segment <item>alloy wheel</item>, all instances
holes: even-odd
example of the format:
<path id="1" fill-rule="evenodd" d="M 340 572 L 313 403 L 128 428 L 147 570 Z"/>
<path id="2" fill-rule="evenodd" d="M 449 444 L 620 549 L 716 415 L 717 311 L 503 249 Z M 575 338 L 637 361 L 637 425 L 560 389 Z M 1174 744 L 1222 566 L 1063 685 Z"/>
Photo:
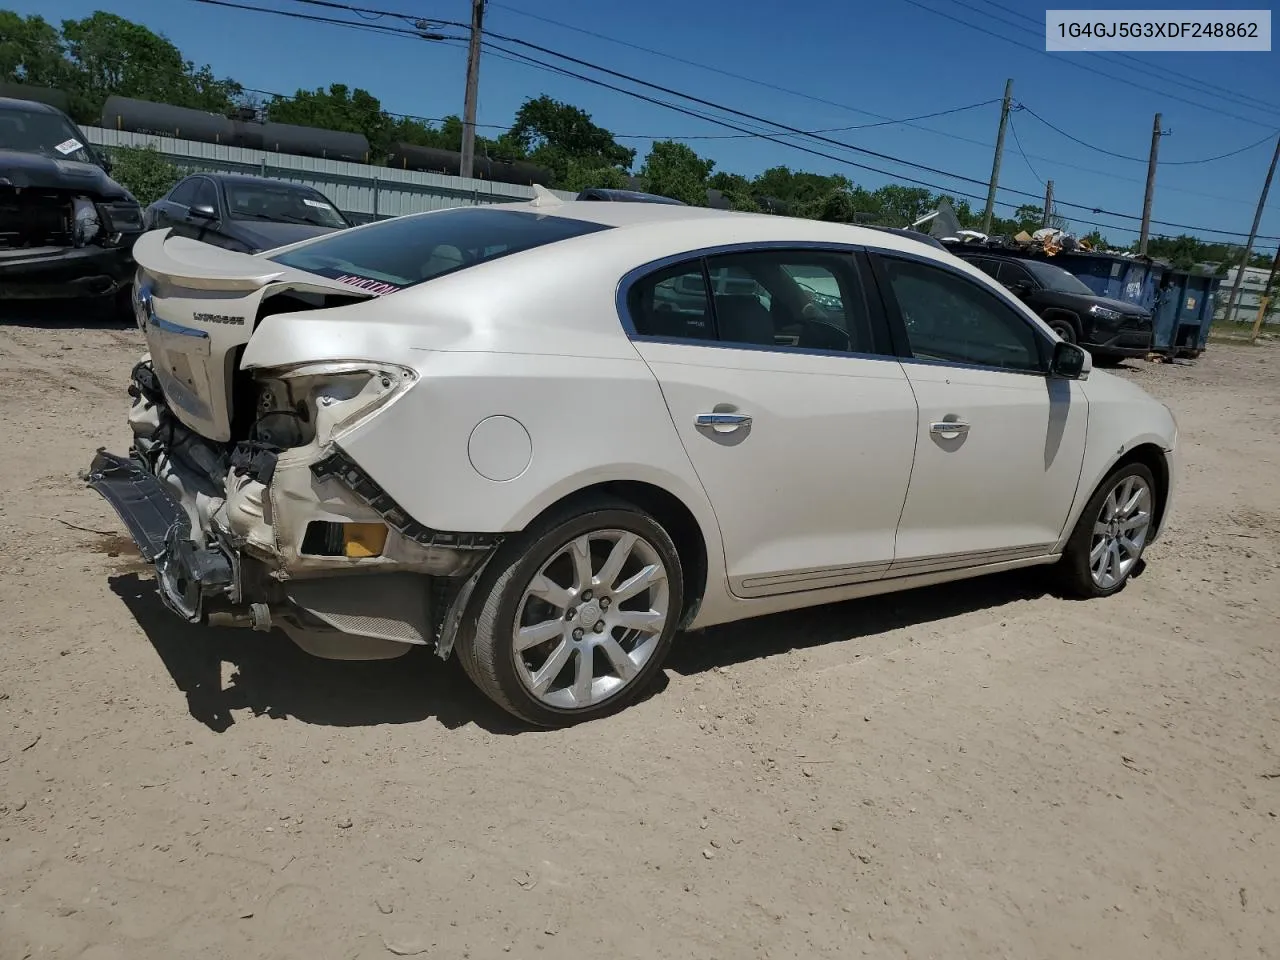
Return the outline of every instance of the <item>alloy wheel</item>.
<path id="1" fill-rule="evenodd" d="M 1139 560 L 1147 540 L 1151 524 L 1153 497 L 1149 484 L 1141 476 L 1129 475 L 1120 479 L 1104 499 L 1094 525 L 1089 557 L 1090 573 L 1094 583 L 1101 590 L 1108 591 L 1114 589 L 1128 577 Z"/>
<path id="2" fill-rule="evenodd" d="M 577 710 L 592 707 L 616 695 L 636 678 L 657 649 L 669 615 L 670 601 L 666 567 L 656 547 L 638 534 L 626 530 L 608 529 L 582 534 L 557 549 L 528 582 L 518 605 L 513 630 L 513 651 L 517 676 L 538 701 L 558 710 Z"/>

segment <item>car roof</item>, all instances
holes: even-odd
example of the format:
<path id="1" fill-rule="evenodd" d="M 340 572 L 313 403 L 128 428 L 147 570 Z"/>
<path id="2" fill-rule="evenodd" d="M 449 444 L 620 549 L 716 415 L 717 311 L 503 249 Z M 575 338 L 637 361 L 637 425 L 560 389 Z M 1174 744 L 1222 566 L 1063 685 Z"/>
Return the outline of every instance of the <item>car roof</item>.
<path id="1" fill-rule="evenodd" d="M 66 118 L 65 113 L 53 106 L 39 101 L 0 97 L 0 110 L 21 110 L 27 112 L 48 114 Z"/>
<path id="2" fill-rule="evenodd" d="M 198 176 L 204 177 L 225 184 L 241 184 L 250 185 L 259 184 L 282 185 L 293 188 L 318 192 L 315 188 L 307 184 L 303 184 L 271 178 L 260 177 L 244 174 L 236 174 L 216 172 L 208 172 L 196 171 L 182 179 L 187 179 Z"/>
<path id="3" fill-rule="evenodd" d="M 614 228 L 636 228 L 650 226 L 685 224 L 724 225 L 727 242 L 732 242 L 735 225 L 740 225 L 751 233 L 750 242 L 756 242 L 762 233 L 777 233 L 778 239 L 799 242 L 827 242 L 854 245 L 865 245 L 914 253 L 928 252 L 932 257 L 947 256 L 949 252 L 921 239 L 902 233 L 870 227 L 770 214 L 720 210 L 715 208 L 651 203 L 614 203 L 576 200 L 544 203 L 497 204 L 497 209 L 523 211 L 591 222 Z"/>

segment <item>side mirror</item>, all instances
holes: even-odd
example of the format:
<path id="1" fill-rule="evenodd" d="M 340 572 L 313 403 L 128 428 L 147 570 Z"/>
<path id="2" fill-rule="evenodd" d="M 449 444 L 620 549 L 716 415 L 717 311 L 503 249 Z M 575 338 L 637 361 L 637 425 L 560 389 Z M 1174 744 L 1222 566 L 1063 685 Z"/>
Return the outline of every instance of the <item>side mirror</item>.
<path id="1" fill-rule="evenodd" d="M 198 204 L 189 208 L 189 212 L 192 217 L 208 220 L 217 220 L 217 213 L 215 209 L 212 205 L 204 204 Z"/>
<path id="2" fill-rule="evenodd" d="M 96 152 L 99 166 L 109 175 L 112 171 L 113 167 L 113 162 L 107 152 L 102 149 Z"/>
<path id="3" fill-rule="evenodd" d="M 1084 380 L 1088 378 L 1092 365 L 1089 353 L 1077 345 L 1060 341 L 1055 343 L 1050 366 L 1050 375 L 1061 379 Z"/>

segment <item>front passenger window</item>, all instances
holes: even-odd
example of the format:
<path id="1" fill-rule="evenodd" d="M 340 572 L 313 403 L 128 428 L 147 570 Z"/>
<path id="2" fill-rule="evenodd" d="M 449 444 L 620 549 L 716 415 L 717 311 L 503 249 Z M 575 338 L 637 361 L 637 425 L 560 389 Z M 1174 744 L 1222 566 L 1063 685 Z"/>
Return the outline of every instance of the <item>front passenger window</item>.
<path id="1" fill-rule="evenodd" d="M 992 367 L 1021 372 L 1043 372 L 1045 368 L 1040 339 L 1029 322 L 978 284 L 945 270 L 922 263 L 885 257 L 882 261 L 904 322 L 912 354 L 919 359 Z"/>

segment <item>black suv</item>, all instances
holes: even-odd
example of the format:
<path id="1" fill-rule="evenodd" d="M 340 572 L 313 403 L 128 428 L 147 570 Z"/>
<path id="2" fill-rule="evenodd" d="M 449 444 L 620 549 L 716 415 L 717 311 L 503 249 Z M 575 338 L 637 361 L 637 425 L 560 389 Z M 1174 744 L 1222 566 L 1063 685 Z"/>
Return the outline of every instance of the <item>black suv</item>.
<path id="1" fill-rule="evenodd" d="M 82 297 L 114 298 L 121 313 L 131 313 L 129 293 L 135 268 L 131 247 L 144 228 L 142 210 L 132 194 L 109 177 L 109 161 L 87 144 L 84 134 L 60 110 L 39 102 L 0 98 L 0 299 L 22 299 Z"/>
<path id="2" fill-rule="evenodd" d="M 1002 284 L 1034 311 L 1064 340 L 1082 345 L 1100 362 L 1117 361 L 1123 358 L 1144 356 L 1151 350 L 1153 334 L 1152 312 L 1134 304 L 1097 295 L 1075 276 L 1058 266 L 1040 261 L 1003 256 L 986 251 L 955 250 L 956 255 L 982 270 Z"/>

